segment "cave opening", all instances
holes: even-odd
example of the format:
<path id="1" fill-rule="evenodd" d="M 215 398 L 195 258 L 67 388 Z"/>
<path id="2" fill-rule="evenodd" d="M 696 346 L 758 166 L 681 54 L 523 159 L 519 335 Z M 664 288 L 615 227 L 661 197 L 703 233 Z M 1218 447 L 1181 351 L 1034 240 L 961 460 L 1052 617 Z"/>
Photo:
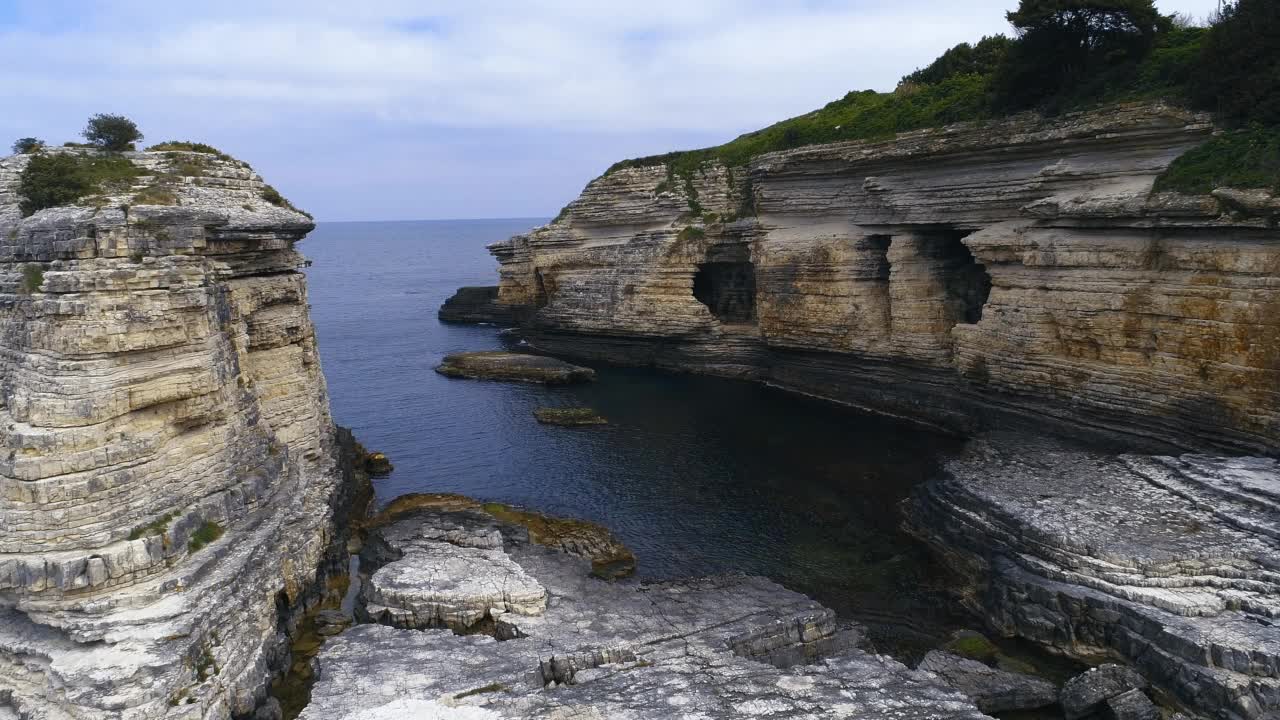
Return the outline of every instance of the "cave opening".
<path id="1" fill-rule="evenodd" d="M 535 308 L 540 309 L 546 307 L 549 303 L 549 297 L 546 280 L 541 270 L 535 269 L 534 278 L 535 276 L 535 293 L 534 302 Z"/>
<path id="2" fill-rule="evenodd" d="M 700 264 L 694 277 L 693 290 L 694 297 L 709 308 L 712 314 L 723 323 L 740 324 L 756 323 L 756 289 L 754 265 L 748 261 L 715 261 Z"/>
<path id="3" fill-rule="evenodd" d="M 980 264 L 962 240 L 971 233 L 957 230 L 944 232 L 939 241 L 946 292 L 947 315 L 955 322 L 961 324 L 977 324 L 982 318 L 983 308 L 990 296 L 992 281 L 984 265 Z"/>

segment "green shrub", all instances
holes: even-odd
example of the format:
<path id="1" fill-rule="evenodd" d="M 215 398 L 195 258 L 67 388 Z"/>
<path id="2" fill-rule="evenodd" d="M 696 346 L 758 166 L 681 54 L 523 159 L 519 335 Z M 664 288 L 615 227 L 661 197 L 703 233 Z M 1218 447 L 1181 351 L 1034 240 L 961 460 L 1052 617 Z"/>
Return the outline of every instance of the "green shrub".
<path id="1" fill-rule="evenodd" d="M 12 151 L 16 154 L 28 154 L 35 152 L 44 147 L 45 143 L 40 139 L 33 137 L 26 137 L 16 140 L 12 146 Z"/>
<path id="2" fill-rule="evenodd" d="M 163 516 L 148 524 L 136 527 L 129 533 L 128 540 L 136 540 L 146 537 L 163 535 L 167 530 L 171 522 L 175 518 L 175 513 L 168 513 Z"/>
<path id="3" fill-rule="evenodd" d="M 1280 127 L 1266 127 L 1256 126 L 1250 129 L 1226 133 L 1215 137 L 1178 158 L 1157 179 L 1153 190 L 1158 192 L 1169 191 L 1193 194 L 1205 194 L 1219 187 L 1250 188 L 1265 188 L 1280 192 Z"/>
<path id="4" fill-rule="evenodd" d="M 279 193 L 275 188 L 270 185 L 264 185 L 261 195 L 265 201 L 275 206 L 285 208 L 304 215 L 309 218 L 313 218 L 311 214 L 296 207 L 288 200 Z"/>
<path id="5" fill-rule="evenodd" d="M 207 545 L 217 540 L 223 535 L 225 531 L 223 527 L 217 523 L 212 521 L 205 521 L 192 535 L 188 545 L 188 549 L 190 553 L 195 553 Z"/>
<path id="6" fill-rule="evenodd" d="M 143 171 L 127 159 L 119 156 L 58 153 L 33 155 L 19 178 L 20 211 L 25 217 L 43 209 L 73 204 L 86 196 L 106 191 L 126 189 Z"/>
<path id="7" fill-rule="evenodd" d="M 134 149 L 135 143 L 141 141 L 144 137 L 133 121 L 121 115 L 103 114 L 97 114 L 90 118 L 86 127 L 82 134 L 88 143 L 97 148 L 110 151 L 124 151 Z"/>
<path id="8" fill-rule="evenodd" d="M 234 159 L 231 156 L 210 145 L 203 143 L 188 141 L 167 141 L 145 148 L 149 152 L 154 152 L 175 151 L 205 153 L 214 155 L 220 159 L 229 161 Z"/>
<path id="9" fill-rule="evenodd" d="M 25 294 L 31 294 L 38 291 L 44 280 L 44 270 L 42 265 L 35 263 L 28 263 L 23 268 L 23 279 L 21 291 Z"/>

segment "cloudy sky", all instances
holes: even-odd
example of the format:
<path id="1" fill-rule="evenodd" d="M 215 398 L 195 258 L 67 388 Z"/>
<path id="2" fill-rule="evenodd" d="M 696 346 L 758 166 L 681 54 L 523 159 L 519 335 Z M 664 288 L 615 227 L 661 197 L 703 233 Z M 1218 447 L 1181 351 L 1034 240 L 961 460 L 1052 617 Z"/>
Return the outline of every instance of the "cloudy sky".
<path id="1" fill-rule="evenodd" d="M 900 77 L 957 43 L 1008 30 L 1002 16 L 1017 0 L 627 0 L 459 0 L 455 2 L 396 0 L 208 0 L 0 0 L 0 142 L 31 134 L 56 143 L 75 138 L 93 112 L 123 113 L 139 122 L 148 142 L 182 138 L 207 142 L 250 162 L 286 195 L 324 220 L 550 216 L 616 159 L 720 143 L 744 132 L 814 109 L 852 89 L 890 90 Z M 1218 0 L 1156 0 L 1161 10 L 1205 17 Z"/>

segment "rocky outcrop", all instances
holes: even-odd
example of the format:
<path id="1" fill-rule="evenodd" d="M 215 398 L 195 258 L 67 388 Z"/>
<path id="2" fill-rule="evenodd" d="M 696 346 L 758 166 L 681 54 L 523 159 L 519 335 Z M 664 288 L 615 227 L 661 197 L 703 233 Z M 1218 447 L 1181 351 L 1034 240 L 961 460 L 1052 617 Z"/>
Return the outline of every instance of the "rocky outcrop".
<path id="1" fill-rule="evenodd" d="M 447 299 L 438 312 L 439 319 L 445 322 L 510 325 L 517 324 L 517 311 L 511 306 L 498 303 L 498 286 L 483 286 L 481 287 L 462 287 L 454 295 Z"/>
<path id="2" fill-rule="evenodd" d="M 993 713 L 1021 710 L 1032 710 L 1055 704 L 1058 700 L 1058 687 L 1046 680 L 989 666 L 981 662 L 942 651 L 935 650 L 928 652 L 916 669 L 933 673 L 945 683 L 973 699 L 978 707 L 984 712 Z"/>
<path id="3" fill-rule="evenodd" d="M 218 155 L 187 152 L 124 153 L 139 176 L 72 205 L 20 215 L 17 179 L 31 156 L 0 159 L 0 444 L 6 449 L 0 463 L 0 708 L 11 707 L 22 718 L 224 718 L 253 711 L 286 644 L 283 632 L 295 607 L 304 604 L 332 550 L 336 521 L 349 504 L 340 449 L 354 444 L 334 431 L 307 306 L 306 284 L 294 246 L 314 226 L 308 217 L 290 209 L 248 165 Z"/>
<path id="4" fill-rule="evenodd" d="M 1152 681 L 1204 715 L 1225 720 L 1273 717 L 1280 713 L 1280 470 L 1275 460 L 1258 458 L 1114 456 L 1019 437 L 976 440 L 964 456 L 949 463 L 945 476 L 927 484 L 913 497 L 908 515 L 911 531 L 934 545 L 962 575 L 974 582 L 967 600 L 995 628 L 1080 658 L 1117 657 L 1133 665 Z M 1142 677 L 1117 669 L 1091 672 L 1064 693 L 1064 703 L 1083 712 L 1129 689 L 1146 687 Z"/>
<path id="5" fill-rule="evenodd" d="M 375 573 L 373 581 L 393 566 L 396 577 L 417 577 L 423 592 L 451 592 L 451 604 L 487 610 L 493 623 L 487 634 L 460 635 L 446 630 L 403 630 L 376 624 L 360 625 L 327 642 L 315 661 L 316 683 L 303 720 L 424 717 L 475 718 L 660 718 L 825 717 L 958 720 L 986 718 L 961 694 L 943 685 L 930 673 L 912 671 L 893 660 L 856 649 L 857 627 L 841 625 L 829 609 L 760 577 L 721 577 L 660 583 L 608 582 L 591 577 L 587 559 L 530 542 L 523 526 L 504 522 L 474 505 L 454 503 L 447 510 L 437 507 L 403 514 L 380 530 L 382 541 L 402 556 Z"/>
<path id="6" fill-rule="evenodd" d="M 478 351 L 448 354 L 444 357 L 436 372 L 454 378 L 480 379 L 527 382 L 546 384 L 568 384 L 593 381 L 596 373 L 589 368 L 577 366 L 551 357 L 502 351 Z"/>
<path id="7" fill-rule="evenodd" d="M 1207 117 L 1160 105 L 1130 105 L 1046 120 L 1028 117 L 905 133 L 884 142 L 845 142 L 766 154 L 737 169 L 707 163 L 683 178 L 674 166 L 625 167 L 593 181 L 554 223 L 489 248 L 501 263 L 499 301 L 532 314 L 526 334 L 535 345 L 557 354 L 747 377 L 893 415 L 905 416 L 963 432 L 1035 421 L 1078 436 L 1114 435 L 1185 448 L 1275 449 L 1280 430 L 1280 245 L 1265 213 L 1237 209 L 1270 207 L 1258 193 L 1195 197 L 1150 193 L 1155 176 L 1212 130 Z"/>

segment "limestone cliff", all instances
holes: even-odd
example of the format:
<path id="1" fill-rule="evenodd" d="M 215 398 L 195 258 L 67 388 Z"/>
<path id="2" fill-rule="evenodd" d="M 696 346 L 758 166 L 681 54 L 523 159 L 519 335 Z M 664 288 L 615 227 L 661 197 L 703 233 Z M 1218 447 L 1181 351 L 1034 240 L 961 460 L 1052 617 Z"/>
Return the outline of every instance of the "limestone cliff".
<path id="1" fill-rule="evenodd" d="M 0 718 L 11 708 L 24 718 L 223 718 L 252 711 L 283 646 L 282 626 L 315 579 L 334 534 L 333 516 L 343 490 L 336 435 L 309 317 L 302 257 L 293 248 L 314 225 L 280 198 L 248 165 L 220 155 L 186 152 L 124 153 L 138 177 L 76 203 L 20 216 L 19 176 L 31 156 L 0 159 L 0 556 Z"/>
<path id="2" fill-rule="evenodd" d="M 1150 193 L 1156 175 L 1213 131 L 1208 117 L 1161 105 L 1130 105 L 1047 120 L 1029 117 L 906 133 L 882 142 L 845 142 L 766 154 L 737 169 L 708 163 L 686 176 L 663 164 L 617 169 L 596 180 L 552 224 L 490 247 L 501 264 L 500 303 L 534 309 L 529 335 L 539 347 L 565 354 L 737 375 L 962 431 L 1034 417 L 1074 433 L 1118 432 L 1176 446 L 1274 450 L 1280 431 L 1280 248 L 1270 218 L 1253 217 L 1225 199 Z"/>

